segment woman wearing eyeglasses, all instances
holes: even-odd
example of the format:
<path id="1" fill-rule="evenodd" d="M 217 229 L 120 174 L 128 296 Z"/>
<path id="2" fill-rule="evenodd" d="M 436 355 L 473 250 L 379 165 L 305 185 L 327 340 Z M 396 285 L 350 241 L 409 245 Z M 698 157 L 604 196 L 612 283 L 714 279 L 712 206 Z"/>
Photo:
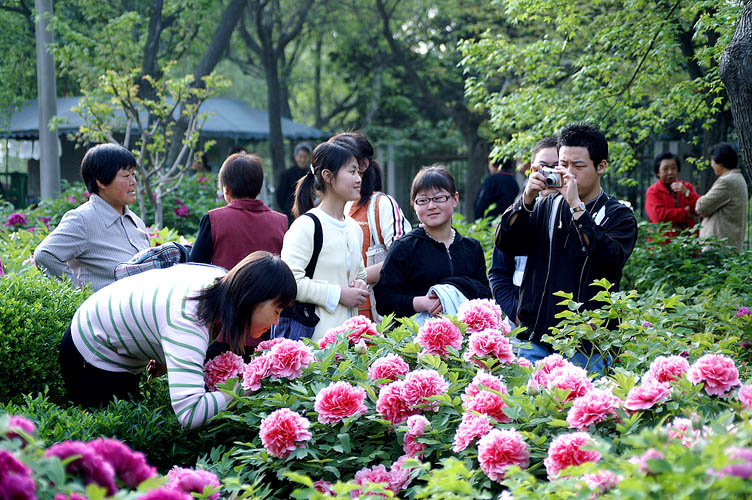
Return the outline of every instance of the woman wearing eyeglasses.
<path id="1" fill-rule="evenodd" d="M 380 278 L 374 289 L 378 312 L 382 315 L 393 313 L 398 317 L 405 317 L 424 312 L 434 316 L 444 312 L 441 301 L 437 295 L 430 293 L 431 286 L 443 284 L 452 285 L 467 299 L 491 298 L 491 292 L 487 278 L 484 255 L 480 243 L 472 238 L 464 237 L 452 227 L 452 215 L 460 200 L 452 174 L 443 166 L 432 166 L 421 169 L 414 179 L 411 188 L 411 202 L 421 225 L 394 243 L 391 248 L 380 274 Z"/>

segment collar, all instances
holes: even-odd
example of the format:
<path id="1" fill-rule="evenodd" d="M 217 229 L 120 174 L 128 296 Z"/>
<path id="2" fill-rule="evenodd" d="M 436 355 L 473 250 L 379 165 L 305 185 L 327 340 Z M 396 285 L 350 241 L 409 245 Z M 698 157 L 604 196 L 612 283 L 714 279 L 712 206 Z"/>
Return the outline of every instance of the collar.
<path id="1" fill-rule="evenodd" d="M 127 217 L 134 221 L 134 214 L 126 205 L 125 209 L 125 213 L 121 215 L 108 203 L 106 201 L 96 194 L 92 194 L 89 199 L 90 202 L 99 216 L 101 217 L 104 222 L 106 227 L 109 227 L 122 217 Z"/>
<path id="2" fill-rule="evenodd" d="M 269 211 L 269 209 L 262 200 L 257 199 L 245 198 L 240 198 L 238 199 L 234 199 L 227 205 L 228 207 L 240 210 L 252 211 L 256 212 Z"/>

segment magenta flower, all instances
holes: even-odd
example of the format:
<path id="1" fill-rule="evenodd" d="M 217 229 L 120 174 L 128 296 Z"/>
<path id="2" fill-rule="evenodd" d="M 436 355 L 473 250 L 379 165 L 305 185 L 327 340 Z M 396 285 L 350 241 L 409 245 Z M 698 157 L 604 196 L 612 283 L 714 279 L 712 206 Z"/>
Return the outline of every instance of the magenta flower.
<path id="1" fill-rule="evenodd" d="M 281 341 L 273 345 L 268 354 L 271 362 L 270 371 L 272 377 L 294 379 L 300 377 L 302 369 L 308 366 L 314 359 L 312 349 L 300 341 L 287 339 Z"/>
<path id="2" fill-rule="evenodd" d="M 493 429 L 489 419 L 486 415 L 480 415 L 468 412 L 463 413 L 461 422 L 456 431 L 453 442 L 453 451 L 458 452 L 465 450 L 476 438 L 481 438 Z"/>
<path id="3" fill-rule="evenodd" d="M 204 183 L 208 183 L 209 181 L 209 179 L 203 176 L 201 176 L 197 178 L 197 182 L 202 184 Z"/>
<path id="4" fill-rule="evenodd" d="M 549 480 L 556 478 L 560 472 L 568 467 L 580 465 L 587 462 L 596 462 L 600 460 L 601 456 L 599 452 L 593 449 L 595 443 L 592 437 L 586 432 L 573 432 L 575 433 L 564 434 L 559 436 L 553 440 L 549 447 L 548 455 L 544 462 L 548 475 Z"/>
<path id="5" fill-rule="evenodd" d="M 106 438 L 100 438 L 89 443 L 89 447 L 97 453 L 107 462 L 112 466 L 120 479 L 127 487 L 134 489 L 143 481 L 157 475 L 157 469 L 149 465 L 144 454 L 139 452 L 135 452 L 129 447 L 118 440 Z"/>
<path id="6" fill-rule="evenodd" d="M 494 393 L 486 391 L 482 391 L 474 396 L 467 399 L 464 404 L 464 408 L 468 411 L 473 411 L 494 418 L 497 422 L 504 423 L 508 423 L 512 421 L 510 417 L 504 413 L 503 409 L 509 407 L 502 397 Z"/>
<path id="7" fill-rule="evenodd" d="M 567 421 L 571 427 L 580 430 L 586 430 L 589 426 L 605 420 L 610 415 L 615 415 L 615 409 L 621 406 L 621 400 L 610 392 L 598 389 L 593 389 L 583 396 L 575 399 L 568 412 Z"/>
<path id="8" fill-rule="evenodd" d="M 315 399 L 314 409 L 318 414 L 318 421 L 323 424 L 327 424 L 340 422 L 342 419 L 367 412 L 367 408 L 364 403 L 366 395 L 365 389 L 354 386 L 344 381 L 333 382 L 323 389 L 318 392 Z"/>
<path id="9" fill-rule="evenodd" d="M 336 493 L 333 488 L 331 482 L 322 480 L 318 480 L 313 483 L 313 488 L 317 491 L 327 496 L 336 496 Z"/>
<path id="10" fill-rule="evenodd" d="M 387 379 L 392 381 L 397 380 L 398 377 L 406 375 L 410 370 L 409 366 L 402 357 L 396 354 L 387 354 L 389 355 L 377 359 L 370 365 L 368 372 L 368 378 L 373 381 L 384 379 Z"/>
<path id="11" fill-rule="evenodd" d="M 496 482 L 504 479 L 506 472 L 510 466 L 518 466 L 524 469 L 529 465 L 530 451 L 521 434 L 514 430 L 504 429 L 505 430 L 494 429 L 480 439 L 478 446 L 478 458 L 481 468 L 488 477 Z"/>
<path id="12" fill-rule="evenodd" d="M 173 210 L 176 216 L 179 217 L 186 217 L 190 215 L 190 211 L 186 204 L 180 201 L 178 207 L 174 208 Z"/>
<path id="13" fill-rule="evenodd" d="M 487 389 L 490 389 L 505 394 L 507 393 L 507 388 L 501 378 L 493 375 L 483 370 L 478 370 L 472 381 L 467 385 L 463 394 L 461 397 L 463 402 L 466 402 L 473 397 L 484 390 L 480 387 L 482 386 Z"/>
<path id="14" fill-rule="evenodd" d="M 347 338 L 349 339 L 350 345 L 356 345 L 362 338 L 367 343 L 369 343 L 367 338 L 363 337 L 366 335 L 373 337 L 383 336 L 378 331 L 375 323 L 365 316 L 360 315 L 347 319 L 340 327 L 345 331 L 349 331 Z"/>
<path id="15" fill-rule="evenodd" d="M 659 356 L 654 359 L 645 375 L 643 377 L 643 383 L 648 379 L 653 379 L 659 382 L 666 383 L 680 379 L 689 369 L 689 363 L 683 356 Z"/>
<path id="16" fill-rule="evenodd" d="M 428 320 L 419 330 L 415 340 L 423 349 L 422 354 L 427 354 L 438 355 L 444 357 L 449 354 L 448 348 L 451 347 L 458 350 L 461 348 L 463 337 L 459 328 L 447 318 L 438 318 Z"/>
<path id="17" fill-rule="evenodd" d="M 381 387 L 378 398 L 376 408 L 383 418 L 389 421 L 393 424 L 398 424 L 407 420 L 409 416 L 419 413 L 419 410 L 410 408 L 410 406 L 403 395 L 404 381 L 397 381 Z"/>
<path id="18" fill-rule="evenodd" d="M 550 374 L 558 367 L 573 366 L 570 362 L 558 354 L 552 354 L 536 362 L 534 366 L 535 370 L 528 384 L 529 387 L 537 391 L 542 387 L 544 388 L 547 386 Z"/>
<path id="19" fill-rule="evenodd" d="M 653 327 L 653 324 L 650 322 L 646 320 L 644 322 L 643 320 L 642 327 L 645 328 L 649 328 Z"/>
<path id="20" fill-rule="evenodd" d="M 88 200 L 90 198 L 91 194 L 88 190 L 85 190 L 83 193 L 83 195 L 84 199 Z"/>
<path id="21" fill-rule="evenodd" d="M 67 201 L 70 203 L 76 203 L 77 201 L 76 197 L 71 195 L 67 197 Z"/>
<path id="22" fill-rule="evenodd" d="M 73 475 L 81 474 L 85 485 L 93 482 L 107 489 L 109 495 L 113 495 L 117 490 L 115 482 L 115 470 L 111 464 L 89 446 L 85 443 L 78 441 L 66 441 L 52 446 L 45 453 L 45 457 L 56 457 L 62 460 L 75 455 L 80 455 L 80 457 L 70 462 L 66 466 L 66 472 Z"/>
<path id="23" fill-rule="evenodd" d="M 408 406 L 413 407 L 420 405 L 428 405 L 424 407 L 427 410 L 438 411 L 438 403 L 434 401 L 428 401 L 429 397 L 441 395 L 447 392 L 449 385 L 445 378 L 439 374 L 436 370 L 428 369 L 415 370 L 407 374 L 404 380 L 404 385 L 402 389 L 402 394 Z"/>
<path id="24" fill-rule="evenodd" d="M 427 446 L 423 443 L 416 442 L 416 438 L 423 436 L 427 427 L 430 427 L 430 423 L 423 415 L 412 415 L 407 420 L 407 424 L 408 430 L 404 437 L 403 446 L 403 450 L 408 457 L 414 457 L 418 456 L 422 458 L 422 452 Z"/>
<path id="25" fill-rule="evenodd" d="M 724 355 L 714 354 L 706 354 L 700 358 L 692 365 L 687 373 L 688 379 L 695 385 L 704 382 L 704 389 L 708 395 L 722 395 L 735 386 L 741 385 L 738 376 L 738 371 L 732 359 Z"/>
<path id="26" fill-rule="evenodd" d="M 167 477 L 168 481 L 165 486 L 167 489 L 184 493 L 203 493 L 206 487 L 217 488 L 221 487 L 218 477 L 213 473 L 205 470 L 182 468 L 176 466 L 168 472 Z M 217 491 L 208 497 L 211 500 L 219 500 L 221 492 Z"/>
<path id="27" fill-rule="evenodd" d="M 726 449 L 725 454 L 733 462 L 716 473 L 717 477 L 731 476 L 735 476 L 748 481 L 752 476 L 752 448 L 738 448 L 737 447 Z"/>
<path id="28" fill-rule="evenodd" d="M 3 225 L 7 227 L 16 227 L 26 225 L 28 224 L 28 220 L 24 214 L 20 212 L 15 212 L 10 214 L 7 220 Z"/>
<path id="29" fill-rule="evenodd" d="M 479 366 L 484 367 L 483 363 L 474 357 L 483 358 L 493 356 L 503 363 L 511 363 L 515 358 L 509 339 L 497 329 L 486 329 L 479 331 L 473 332 L 469 339 L 468 348 L 463 357 L 466 361 L 470 361 Z"/>
<path id="30" fill-rule="evenodd" d="M 142 496 L 138 497 L 138 500 L 193 500 L 194 498 L 192 495 L 178 491 L 165 488 L 159 488 L 149 492 Z M 72 497 L 71 500 L 75 500 Z M 84 497 L 82 500 L 86 500 Z"/>
<path id="31" fill-rule="evenodd" d="M 262 380 L 270 376 L 271 370 L 271 358 L 267 355 L 263 355 L 252 359 L 245 367 L 243 374 L 243 379 L 241 385 L 244 390 L 249 391 L 256 391 L 260 389 Z"/>
<path id="32" fill-rule="evenodd" d="M 25 444 L 25 439 L 17 432 L 23 432 L 30 435 L 36 433 L 36 427 L 32 421 L 22 416 L 10 416 L 6 432 L 7 439 L 15 439 L 13 438 L 21 439 Z"/>
<path id="33" fill-rule="evenodd" d="M 752 309 L 748 308 L 744 306 L 741 306 L 738 310 L 736 314 L 736 317 L 741 317 L 745 316 L 752 315 Z"/>
<path id="34" fill-rule="evenodd" d="M 227 351 L 213 358 L 206 363 L 204 367 L 204 376 L 206 385 L 209 391 L 217 391 L 217 385 L 225 382 L 231 378 L 242 376 L 245 367 L 243 358 L 229 351 Z"/>
<path id="35" fill-rule="evenodd" d="M 263 419 L 260 425 L 259 434 L 263 445 L 269 454 L 277 458 L 285 458 L 295 449 L 305 447 L 305 441 L 308 441 L 313 437 L 309 430 L 310 423 L 308 419 L 287 408 L 282 408 L 271 413 L 267 418 Z"/>
<path id="36" fill-rule="evenodd" d="M 87 497 L 75 492 L 73 492 L 68 495 L 61 493 L 56 494 L 53 500 L 88 500 Z M 147 497 L 140 497 L 140 500 Z M 152 500 L 157 500 L 153 498 L 152 498 Z M 168 498 L 164 500 L 169 500 Z M 179 499 L 182 500 L 184 499 Z"/>
<path id="37" fill-rule="evenodd" d="M 21 500 L 36 500 L 35 492 L 36 490 L 36 485 L 31 475 L 31 469 L 15 458 L 12 453 L 6 450 L 0 450 L 0 498 L 4 499 Z"/>
<path id="38" fill-rule="evenodd" d="M 385 489 L 392 489 L 389 487 L 392 478 L 384 465 L 377 465 L 371 468 L 364 468 L 357 471 L 354 478 L 354 482 L 362 486 L 369 483 L 374 484 L 382 484 Z M 358 498 L 361 494 L 361 490 L 353 490 L 351 493 L 352 498 Z"/>
<path id="39" fill-rule="evenodd" d="M 494 301 L 487 299 L 475 299 L 464 302 L 458 309 L 457 316 L 459 320 L 467 325 L 467 331 L 472 333 L 488 329 L 498 329 L 502 328 L 502 312 L 500 306 Z"/>
<path id="40" fill-rule="evenodd" d="M 744 408 L 748 409 L 752 408 L 752 385 L 742 385 L 738 392 L 738 397 L 744 407 Z"/>
<path id="41" fill-rule="evenodd" d="M 633 387 L 628 394 L 625 407 L 631 410 L 643 410 L 651 408 L 656 404 L 663 401 L 669 397 L 671 388 L 669 384 L 660 382 L 655 379 L 650 378 L 645 382 L 638 386 Z"/>

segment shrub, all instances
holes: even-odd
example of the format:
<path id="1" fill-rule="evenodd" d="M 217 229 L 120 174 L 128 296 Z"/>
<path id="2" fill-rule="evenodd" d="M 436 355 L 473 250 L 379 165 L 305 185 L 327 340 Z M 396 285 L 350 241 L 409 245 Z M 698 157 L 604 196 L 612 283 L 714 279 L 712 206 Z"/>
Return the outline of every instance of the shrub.
<path id="1" fill-rule="evenodd" d="M 39 274 L 22 275 L 10 275 L 0 280 L 0 376 L 4 383 L 0 385 L 0 401 L 7 401 L 25 394 L 41 392 L 49 386 L 49 397 L 56 402 L 62 399 L 63 389 L 58 360 L 58 345 L 76 310 L 91 292 L 77 289 L 71 283 L 49 279 Z"/>

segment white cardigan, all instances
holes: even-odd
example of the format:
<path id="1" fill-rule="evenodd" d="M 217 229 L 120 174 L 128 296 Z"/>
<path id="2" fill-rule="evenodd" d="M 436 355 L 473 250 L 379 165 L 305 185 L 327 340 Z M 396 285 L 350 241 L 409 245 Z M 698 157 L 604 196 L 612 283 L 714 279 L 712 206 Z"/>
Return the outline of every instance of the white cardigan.
<path id="1" fill-rule="evenodd" d="M 309 262 L 313 251 L 314 223 L 309 217 L 299 217 L 293 222 L 284 237 L 281 253 L 282 260 L 290 267 L 296 280 L 298 301 L 316 304 L 316 314 L 321 318 L 315 329 L 312 340 L 317 341 L 322 338 L 328 329 L 338 326 L 357 313 L 357 308 L 349 308 L 339 303 L 341 287 L 347 286 L 355 279 L 367 279 L 361 253 L 363 235 L 356 222 L 348 217 L 342 222 L 330 216 L 317 207 L 309 211 L 320 220 L 324 239 L 312 280 L 305 276 L 305 269 Z"/>

